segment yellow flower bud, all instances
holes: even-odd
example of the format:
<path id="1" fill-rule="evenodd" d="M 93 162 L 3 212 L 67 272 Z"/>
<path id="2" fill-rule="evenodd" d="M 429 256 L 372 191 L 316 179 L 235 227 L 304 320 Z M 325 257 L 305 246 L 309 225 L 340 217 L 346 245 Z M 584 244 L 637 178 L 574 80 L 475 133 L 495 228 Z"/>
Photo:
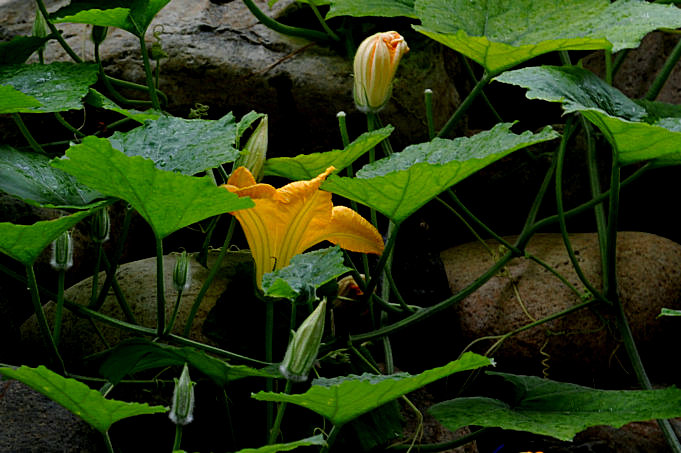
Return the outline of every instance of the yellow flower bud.
<path id="1" fill-rule="evenodd" d="M 386 104 L 391 95 L 393 78 L 401 58 L 409 49 L 403 37 L 395 31 L 390 31 L 376 34 L 365 39 L 358 48 L 354 61 L 354 98 L 357 108 L 363 112 L 377 112 Z"/>

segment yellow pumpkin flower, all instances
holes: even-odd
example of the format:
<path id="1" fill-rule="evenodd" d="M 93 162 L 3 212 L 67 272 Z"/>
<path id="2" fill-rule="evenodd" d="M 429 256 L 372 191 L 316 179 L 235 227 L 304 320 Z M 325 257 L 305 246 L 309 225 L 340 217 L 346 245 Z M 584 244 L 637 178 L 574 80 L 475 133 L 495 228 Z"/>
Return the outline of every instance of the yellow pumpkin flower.
<path id="1" fill-rule="evenodd" d="M 381 235 L 370 223 L 353 210 L 343 206 L 333 206 L 330 193 L 319 189 L 322 183 L 335 167 L 330 167 L 314 179 L 294 182 L 277 189 L 268 184 L 258 183 L 247 168 L 239 167 L 232 174 L 225 185 L 221 186 L 238 195 L 250 197 L 256 203 L 254 207 L 233 212 L 243 229 L 256 264 L 256 280 L 259 287 L 262 283 L 262 278 L 265 273 L 288 266 L 292 257 L 325 240 L 351 251 L 366 253 L 382 254 L 384 244 Z"/>
<path id="2" fill-rule="evenodd" d="M 391 96 L 393 79 L 398 65 L 403 55 L 409 51 L 407 44 L 403 37 L 395 31 L 377 33 L 365 39 L 360 45 L 356 53 L 354 61 L 354 96 L 355 104 L 361 112 L 376 112 L 383 108 Z"/>

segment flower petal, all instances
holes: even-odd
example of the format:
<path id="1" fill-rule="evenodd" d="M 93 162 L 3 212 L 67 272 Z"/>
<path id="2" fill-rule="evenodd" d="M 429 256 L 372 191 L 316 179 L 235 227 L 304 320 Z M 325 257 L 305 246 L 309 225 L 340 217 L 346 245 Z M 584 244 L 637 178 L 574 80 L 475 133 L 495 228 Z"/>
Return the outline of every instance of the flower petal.
<path id="1" fill-rule="evenodd" d="M 352 209 L 342 206 L 335 206 L 332 211 L 332 217 L 331 222 L 324 227 L 320 225 L 310 225 L 310 233 L 306 238 L 306 242 L 301 245 L 302 251 L 322 241 L 326 240 L 343 248 L 354 252 L 381 254 L 384 248 L 384 243 L 380 234 L 373 225 Z"/>

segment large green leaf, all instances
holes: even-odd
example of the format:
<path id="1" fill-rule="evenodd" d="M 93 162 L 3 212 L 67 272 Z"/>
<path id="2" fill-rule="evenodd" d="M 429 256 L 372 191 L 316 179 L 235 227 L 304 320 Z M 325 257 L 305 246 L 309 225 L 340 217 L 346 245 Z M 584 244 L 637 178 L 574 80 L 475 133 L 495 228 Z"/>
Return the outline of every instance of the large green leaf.
<path id="1" fill-rule="evenodd" d="M 402 151 L 363 167 L 357 174 L 357 178 L 346 178 L 333 175 L 322 185 L 323 189 L 367 205 L 379 211 L 397 223 L 401 222 L 418 209 L 443 191 L 481 169 L 516 150 L 538 143 L 556 138 L 558 134 L 549 127 L 536 134 L 526 131 L 519 135 L 510 131 L 512 123 L 499 123 L 492 129 L 470 137 L 463 137 L 451 140 L 437 138 L 429 142 L 409 146 Z"/>
<path id="2" fill-rule="evenodd" d="M 618 162 L 622 165 L 653 159 L 655 165 L 669 165 L 681 163 L 681 151 L 679 144 L 681 137 L 681 119 L 677 108 L 673 106 L 664 106 L 659 103 L 636 103 L 589 71 L 576 67 L 563 67 L 543 66 L 526 68 L 507 72 L 494 79 L 498 81 L 528 88 L 526 95 L 530 99 L 539 99 L 552 102 L 560 102 L 567 113 L 580 112 L 600 129 L 612 144 L 616 151 Z M 672 115 L 668 117 L 660 117 L 660 115 Z"/>
<path id="3" fill-rule="evenodd" d="M 343 16 L 364 17 L 368 16 L 383 17 L 396 17 L 400 16 L 416 18 L 414 7 L 414 0 L 331 0 L 331 6 L 326 16 L 327 19 L 338 16 Z"/>
<path id="4" fill-rule="evenodd" d="M 64 22 L 83 23 L 102 26 L 109 26 L 123 29 L 137 36 L 143 36 L 154 16 L 171 0 L 71 0 L 70 4 L 63 7 L 50 15 L 51 19 L 56 23 Z"/>
<path id="5" fill-rule="evenodd" d="M 291 260 L 290 265 L 284 268 L 264 275 L 262 284 L 265 295 L 271 297 L 288 299 L 293 302 L 301 295 L 313 295 L 316 289 L 339 276 L 351 270 L 343 265 L 344 255 L 339 247 L 335 246 L 294 256 Z"/>
<path id="6" fill-rule="evenodd" d="M 101 393 L 74 379 L 63 377 L 42 366 L 35 368 L 24 366 L 17 369 L 7 368 L 0 368 L 0 373 L 6 376 L 21 382 L 66 408 L 102 433 L 106 432 L 115 421 L 138 415 L 167 412 L 167 408 L 160 406 L 150 406 L 146 403 L 142 404 L 106 399 Z"/>
<path id="7" fill-rule="evenodd" d="M 158 237 L 163 238 L 183 227 L 215 215 L 254 206 L 252 200 L 239 197 L 221 188 L 216 187 L 209 177 L 199 178 L 157 169 L 152 161 L 138 156 L 128 156 L 113 148 L 108 140 L 90 136 L 83 139 L 83 143 L 69 147 L 64 158 L 54 160 L 52 165 L 73 175 L 80 182 L 106 195 L 123 199 L 129 202 L 148 222 Z"/>
<path id="8" fill-rule="evenodd" d="M 290 451 L 299 447 L 310 446 L 325 446 L 326 442 L 321 434 L 296 441 L 280 444 L 267 445 L 259 448 L 248 448 L 240 450 L 235 453 L 274 453 L 284 451 Z"/>
<path id="9" fill-rule="evenodd" d="M 516 430 L 551 436 L 563 440 L 570 440 L 579 432 L 591 426 L 608 425 L 617 428 L 634 421 L 672 418 L 681 416 L 681 390 L 674 387 L 658 390 L 621 391 L 611 390 L 599 390 L 568 383 L 563 383 L 531 376 L 520 376 L 501 373 L 487 372 L 491 375 L 501 376 L 514 386 L 517 399 L 511 403 L 489 398 L 479 397 L 459 398 L 434 405 L 428 411 L 448 429 L 453 431 L 463 426 L 472 425 Z"/>
<path id="10" fill-rule="evenodd" d="M 268 159 L 265 164 L 265 174 L 284 177 L 294 180 L 305 180 L 314 178 L 325 171 L 328 167 L 333 165 L 338 172 L 350 165 L 357 159 L 390 135 L 394 129 L 391 125 L 380 129 L 362 134 L 342 150 L 336 150 L 320 153 L 315 153 L 293 157 L 284 157 Z"/>
<path id="11" fill-rule="evenodd" d="M 0 223 L 0 252 L 4 253 L 22 263 L 27 265 L 33 263 L 45 248 L 63 232 L 69 229 L 86 217 L 92 212 L 89 211 L 81 211 L 71 215 L 52 220 L 37 222 L 31 225 L 20 225 L 7 222 Z"/>
<path id="12" fill-rule="evenodd" d="M 131 110 L 122 108 L 114 102 L 93 88 L 90 88 L 84 100 L 84 102 L 95 107 L 117 112 L 131 119 L 143 124 L 146 120 L 156 120 L 163 114 L 152 109 L 143 112 L 135 110 Z"/>
<path id="13" fill-rule="evenodd" d="M 0 86 L 10 86 L 26 95 L 33 97 L 42 104 L 30 107 L 24 106 L 14 112 L 33 112 L 37 113 L 56 112 L 82 108 L 82 98 L 87 94 L 89 87 L 97 81 L 98 71 L 96 64 L 84 63 L 80 64 L 61 62 L 57 62 L 45 65 L 35 64 L 20 64 L 0 66 Z M 0 113 L 9 113 L 2 100 L 0 104 Z"/>
<path id="14" fill-rule="evenodd" d="M 0 114 L 30 112 L 42 105 L 38 100 L 8 85 L 0 85 Z"/>
<path id="15" fill-rule="evenodd" d="M 478 62 L 492 74 L 496 74 L 534 57 L 552 51 L 610 49 L 613 53 L 626 48 L 636 48 L 647 33 L 659 28 L 678 28 L 681 24 L 681 10 L 672 5 L 659 5 L 640 0 L 618 0 L 612 4 L 607 0 L 415 0 L 415 10 L 423 25 L 413 27 L 418 31 Z"/>
<path id="16" fill-rule="evenodd" d="M 354 375 L 330 379 L 315 379 L 310 389 L 302 394 L 289 394 L 262 392 L 252 395 L 255 399 L 263 401 L 288 402 L 305 407 L 325 417 L 337 425 L 341 425 L 388 402 L 437 380 L 458 372 L 475 369 L 493 364 L 491 359 L 473 353 L 467 352 L 458 359 L 442 367 L 435 368 L 413 376 L 406 373 L 400 373 L 392 375 L 376 375 L 364 374 L 360 376 Z"/>
<path id="17" fill-rule="evenodd" d="M 127 156 L 141 156 L 152 160 L 159 169 L 192 175 L 227 162 L 233 162 L 238 156 L 238 151 L 233 147 L 236 135 L 236 123 L 233 114 L 229 113 L 218 120 L 184 119 L 164 115 L 153 121 L 148 121 L 143 125 L 125 133 L 115 132 L 109 139 L 113 147 L 124 152 Z"/>
<path id="18" fill-rule="evenodd" d="M 25 62 L 33 53 L 47 42 L 51 38 L 47 37 L 23 36 L 15 36 L 12 40 L 4 42 L 0 42 L 0 65 L 15 64 L 20 64 Z"/>
<path id="19" fill-rule="evenodd" d="M 181 366 L 185 363 L 204 374 L 220 386 L 226 386 L 228 382 L 246 377 L 281 377 L 277 370 L 260 370 L 242 365 L 231 365 L 221 360 L 189 347 L 178 347 L 157 343 L 142 339 L 133 339 L 121 343 L 114 348 L 109 356 L 100 368 L 100 373 L 115 384 L 127 375 L 150 369 L 167 367 L 173 365 Z"/>
<path id="20" fill-rule="evenodd" d="M 70 175 L 50 166 L 51 159 L 45 155 L 29 152 L 21 152 L 7 145 L 0 145 L 0 190 L 17 197 L 37 206 L 65 208 L 82 208 L 91 207 L 91 203 L 98 198 L 103 198 L 101 194 L 79 183 Z"/>

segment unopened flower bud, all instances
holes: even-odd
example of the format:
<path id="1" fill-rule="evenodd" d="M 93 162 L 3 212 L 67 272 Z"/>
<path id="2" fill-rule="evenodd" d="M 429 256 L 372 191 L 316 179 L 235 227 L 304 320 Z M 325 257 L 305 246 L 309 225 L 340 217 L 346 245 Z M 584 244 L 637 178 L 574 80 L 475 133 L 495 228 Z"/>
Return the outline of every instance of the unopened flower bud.
<path id="1" fill-rule="evenodd" d="M 186 251 L 183 251 L 177 258 L 173 273 L 173 285 L 178 292 L 187 290 L 190 286 L 191 282 L 191 272 L 190 257 L 188 256 Z"/>
<path id="2" fill-rule="evenodd" d="M 290 341 L 284 358 L 279 369 L 283 376 L 287 379 L 296 382 L 302 382 L 306 380 L 311 369 L 317 357 L 323 334 L 325 319 L 326 299 L 322 299 L 317 307 L 303 322 L 295 333 Z"/>
<path id="3" fill-rule="evenodd" d="M 363 112 L 376 112 L 383 108 L 391 96 L 393 79 L 398 65 L 402 57 L 409 49 L 403 37 L 394 31 L 375 34 L 365 39 L 360 45 L 354 58 L 354 98 L 357 108 Z"/>
<path id="4" fill-rule="evenodd" d="M 169 417 L 174 424 L 185 425 L 189 423 L 193 420 L 194 397 L 194 383 L 190 380 L 188 365 L 185 363 L 183 370 L 179 379 L 175 379 L 175 385 L 171 409 L 169 413 Z"/>
<path id="5" fill-rule="evenodd" d="M 91 238 L 94 242 L 101 243 L 105 242 L 109 239 L 110 225 L 110 219 L 107 207 L 103 207 L 95 211 L 91 219 L 91 230 L 90 234 Z"/>
<path id="6" fill-rule="evenodd" d="M 37 9 L 32 29 L 32 36 L 37 37 L 43 38 L 49 35 L 49 31 L 48 26 L 46 21 L 42 13 Z"/>
<path id="7" fill-rule="evenodd" d="M 106 39 L 108 32 L 108 27 L 95 25 L 92 29 L 91 36 L 92 41 L 95 45 L 99 45 Z"/>
<path id="8" fill-rule="evenodd" d="M 264 175 L 264 163 L 266 158 L 266 154 L 268 146 L 268 118 L 266 114 L 260 122 L 249 138 L 234 165 L 235 169 L 241 166 L 248 168 L 257 182 L 261 181 Z"/>
<path id="9" fill-rule="evenodd" d="M 51 266 L 57 271 L 64 270 L 68 270 L 73 264 L 73 241 L 69 231 L 65 231 L 56 239 L 52 243 L 52 256 L 50 262 Z"/>

